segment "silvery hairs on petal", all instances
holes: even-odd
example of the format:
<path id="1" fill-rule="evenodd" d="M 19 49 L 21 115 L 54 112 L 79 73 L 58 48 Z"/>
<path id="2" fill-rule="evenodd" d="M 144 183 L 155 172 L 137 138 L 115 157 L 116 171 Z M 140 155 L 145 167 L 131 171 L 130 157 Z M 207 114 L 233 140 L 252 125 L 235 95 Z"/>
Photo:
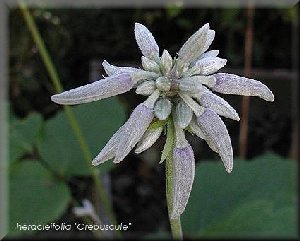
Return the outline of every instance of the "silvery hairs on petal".
<path id="1" fill-rule="evenodd" d="M 169 116 L 171 114 L 172 104 L 170 100 L 165 98 L 162 98 L 156 102 L 154 109 L 155 116 L 160 120 L 166 120 Z"/>
<path id="2" fill-rule="evenodd" d="M 86 103 L 99 100 L 120 94 L 124 93 L 130 90 L 133 86 L 133 82 L 131 77 L 127 74 L 121 74 L 105 78 L 83 86 L 73 89 L 51 96 L 51 100 L 56 103 L 60 104 L 69 105 L 73 105 L 77 104 Z"/>
<path id="3" fill-rule="evenodd" d="M 163 127 L 159 127 L 154 129 L 152 128 L 148 129 L 144 134 L 140 141 L 137 144 L 137 146 L 135 150 L 135 153 L 140 153 L 148 149 L 149 148 L 157 141 L 161 134 L 163 130 Z"/>
<path id="4" fill-rule="evenodd" d="M 252 79 L 247 78 L 232 74 L 222 73 L 216 73 L 218 74 L 214 74 L 214 75 L 216 79 L 216 85 L 212 87 L 212 90 L 218 92 L 226 94 L 232 94 L 248 96 L 257 96 L 267 101 L 274 101 L 274 96 L 271 90 L 265 85 L 259 81 Z"/>
<path id="5" fill-rule="evenodd" d="M 193 118 L 189 126 L 192 132 L 193 133 L 199 137 L 200 138 L 204 140 L 205 140 L 208 145 L 214 152 L 218 153 L 218 149 L 213 142 L 211 142 L 209 138 L 205 135 L 203 130 L 201 130 L 201 128 L 197 123 L 195 119 Z"/>
<path id="6" fill-rule="evenodd" d="M 139 71 L 140 71 L 140 69 L 132 67 L 123 67 L 115 66 L 111 64 L 109 64 L 105 59 L 102 63 L 102 65 L 107 75 L 110 76 L 125 73 L 129 74 L 132 73 Z"/>
<path id="7" fill-rule="evenodd" d="M 207 108 L 208 109 L 205 109 L 204 113 L 198 117 L 197 118 L 197 123 L 201 128 L 209 142 L 211 142 L 214 147 L 216 147 L 225 167 L 226 170 L 229 174 L 232 170 L 233 166 L 233 151 L 232 149 L 231 140 L 226 127 L 224 123 L 221 119 L 214 111 Z"/>
<path id="8" fill-rule="evenodd" d="M 209 46 L 212 42 L 214 38 L 214 32 L 213 30 L 209 30 L 209 25 L 208 23 L 203 26 L 186 41 L 179 51 L 178 55 L 178 59 L 179 59 L 184 62 L 189 64 L 191 63 L 198 58 L 203 53 L 207 50 Z"/>
<path id="9" fill-rule="evenodd" d="M 187 146 L 179 148 L 175 147 L 173 150 L 173 204 L 173 208 L 170 217 L 172 219 L 178 219 L 185 209 L 186 205 L 187 205 L 195 175 L 195 163 L 194 154 L 191 146 L 188 143 Z"/>
<path id="10" fill-rule="evenodd" d="M 128 155 L 131 150 L 137 143 L 141 138 L 149 126 L 152 121 L 154 117 L 153 109 L 147 107 L 144 103 L 140 103 L 134 110 L 130 116 L 124 127 L 123 134 L 123 135 L 120 140 L 116 151 L 116 155 L 114 160 L 115 164 L 121 161 Z"/>
<path id="11" fill-rule="evenodd" d="M 154 81 L 145 81 L 143 82 L 137 86 L 136 90 L 135 92 L 140 95 L 143 95 L 148 96 L 152 94 L 155 90 L 156 89 L 156 85 Z"/>
<path id="12" fill-rule="evenodd" d="M 219 54 L 219 50 L 210 50 L 206 52 L 200 55 L 200 56 L 196 61 L 200 59 L 213 57 L 217 57 Z"/>
<path id="13" fill-rule="evenodd" d="M 174 120 L 178 125 L 179 127 L 183 129 L 187 127 L 191 121 L 192 119 L 193 114 L 192 110 L 183 100 L 179 100 L 178 104 L 176 106 L 174 116 Z"/>
<path id="14" fill-rule="evenodd" d="M 196 98 L 202 106 L 207 107 L 213 110 L 219 115 L 221 115 L 228 118 L 239 121 L 239 116 L 238 114 L 232 106 L 230 106 L 228 102 L 227 102 L 222 98 L 216 95 L 210 91 L 208 90 L 200 94 L 194 96 L 196 97 Z"/>
<path id="15" fill-rule="evenodd" d="M 115 157 L 115 152 L 117 148 L 117 145 L 120 141 L 124 134 L 123 135 L 124 124 L 123 126 L 119 128 L 119 130 L 115 133 L 114 134 L 107 143 L 97 156 L 96 156 L 92 162 L 92 165 L 96 166 L 105 162 L 106 161 Z"/>
<path id="16" fill-rule="evenodd" d="M 202 58 L 195 62 L 195 63 L 191 71 L 194 75 L 197 74 L 205 75 L 209 75 L 214 73 L 225 66 L 227 61 L 227 60 L 222 58 L 216 57 L 205 57 L 207 58 Z"/>
<path id="17" fill-rule="evenodd" d="M 148 128 L 154 117 L 154 110 L 153 112 L 154 105 L 159 96 L 159 91 L 156 91 L 151 95 L 142 103 L 137 106 L 132 113 L 127 121 L 124 125 L 124 129 L 122 132 L 122 136 L 119 141 L 116 151 L 114 162 L 118 163 L 123 160 L 142 137 Z"/>
<path id="18" fill-rule="evenodd" d="M 151 32 L 143 25 L 139 23 L 135 23 L 135 38 L 138 45 L 143 55 L 151 59 L 157 60 L 155 59 L 159 57 L 159 47 L 156 42 Z"/>

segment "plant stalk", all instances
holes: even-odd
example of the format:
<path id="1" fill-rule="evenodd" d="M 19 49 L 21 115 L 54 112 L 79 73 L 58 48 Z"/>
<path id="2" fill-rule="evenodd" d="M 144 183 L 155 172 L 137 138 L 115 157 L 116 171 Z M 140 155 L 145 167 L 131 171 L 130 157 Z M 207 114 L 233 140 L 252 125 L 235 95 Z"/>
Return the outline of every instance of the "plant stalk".
<path id="1" fill-rule="evenodd" d="M 173 208 L 173 152 L 175 140 L 174 138 L 175 136 L 174 126 L 172 120 L 169 120 L 167 126 L 167 138 L 173 138 L 173 141 L 172 150 L 169 154 L 166 159 L 166 193 L 168 212 L 170 222 L 172 237 L 175 240 L 182 240 L 183 238 L 181 223 L 180 218 L 176 219 L 171 219 L 171 215 Z"/>
<path id="2" fill-rule="evenodd" d="M 83 134 L 81 130 L 78 122 L 71 108 L 67 106 L 64 106 L 64 111 L 68 119 L 72 129 L 79 143 L 79 145 L 87 164 L 94 182 L 97 189 L 98 194 L 104 208 L 109 218 L 112 223 L 116 223 L 116 219 L 113 212 L 111 204 L 104 189 L 102 182 L 99 179 L 97 171 L 92 167 L 90 163 L 92 159 L 92 155 Z M 27 7 L 23 2 L 24 1 L 19 1 L 20 9 L 27 26 L 38 49 L 42 60 L 47 70 L 51 80 L 56 92 L 62 92 L 63 90 L 60 79 L 55 68 L 47 49 L 43 40 L 39 32 L 36 24 L 30 12 Z M 120 237 L 120 231 L 115 231 L 118 237 Z"/>

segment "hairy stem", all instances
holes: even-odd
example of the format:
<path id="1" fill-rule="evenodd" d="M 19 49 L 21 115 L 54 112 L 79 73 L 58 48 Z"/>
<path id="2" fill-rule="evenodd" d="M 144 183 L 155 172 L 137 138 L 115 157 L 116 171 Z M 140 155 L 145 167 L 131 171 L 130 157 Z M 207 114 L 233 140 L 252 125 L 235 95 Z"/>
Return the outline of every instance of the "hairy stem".
<path id="1" fill-rule="evenodd" d="M 99 178 L 97 171 L 91 165 L 92 155 L 83 134 L 81 130 L 78 122 L 71 108 L 67 106 L 64 106 L 64 111 L 68 119 L 72 129 L 79 143 L 79 145 L 87 164 L 96 187 L 97 187 L 98 194 L 104 208 L 112 223 L 116 223 L 116 221 L 112 208 L 111 204 L 104 189 L 103 185 Z M 27 26 L 38 49 L 42 60 L 47 70 L 53 85 L 54 85 L 56 92 L 62 92 L 63 90 L 59 77 L 50 56 L 43 40 L 41 36 L 34 20 L 30 12 L 25 4 L 21 0 L 19 3 L 20 9 L 25 21 Z M 116 235 L 120 236 L 120 232 L 116 231 Z"/>
<path id="2" fill-rule="evenodd" d="M 175 140 L 175 134 L 173 122 L 171 119 L 168 121 L 167 128 L 167 138 L 172 138 L 173 141 L 172 150 L 167 156 L 166 161 L 166 192 L 168 211 L 171 229 L 172 237 L 177 240 L 182 240 L 182 231 L 180 218 L 176 219 L 170 219 L 173 207 L 173 152 Z"/>

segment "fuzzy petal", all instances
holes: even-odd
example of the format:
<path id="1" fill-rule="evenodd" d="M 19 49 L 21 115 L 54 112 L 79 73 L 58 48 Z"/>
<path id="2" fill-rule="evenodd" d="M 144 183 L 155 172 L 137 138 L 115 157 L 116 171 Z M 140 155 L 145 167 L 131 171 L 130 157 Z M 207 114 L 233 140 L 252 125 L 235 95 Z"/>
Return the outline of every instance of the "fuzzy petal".
<path id="1" fill-rule="evenodd" d="M 140 103 L 134 110 L 130 116 L 128 120 L 124 125 L 124 130 L 122 131 L 123 135 L 120 139 L 117 148 L 115 157 L 114 162 L 117 163 L 123 160 L 137 143 L 141 138 L 146 131 L 152 121 L 154 117 L 153 111 L 152 109 L 147 107 L 144 103 Z"/>
<path id="2" fill-rule="evenodd" d="M 125 73 L 129 74 L 140 71 L 140 69 L 132 67 L 120 67 L 109 64 L 105 59 L 102 63 L 102 65 L 107 75 L 110 76 Z"/>
<path id="3" fill-rule="evenodd" d="M 199 59 L 214 57 L 217 57 L 219 54 L 219 50 L 212 50 L 208 51 L 204 53 L 201 55 L 200 55 Z"/>
<path id="4" fill-rule="evenodd" d="M 143 25 L 139 23 L 135 23 L 135 38 L 138 45 L 143 55 L 151 59 L 154 59 L 159 58 L 159 47 L 156 42 L 151 32 Z"/>
<path id="5" fill-rule="evenodd" d="M 193 112 L 191 108 L 182 100 L 180 100 L 176 107 L 175 112 L 175 116 L 174 118 L 177 123 L 179 127 L 183 129 L 187 127 L 191 121 L 193 114 Z"/>
<path id="6" fill-rule="evenodd" d="M 222 98 L 218 96 L 211 92 L 211 91 L 208 90 L 203 93 L 197 96 L 196 97 L 200 104 L 205 107 L 209 108 L 213 110 L 219 115 L 221 115 L 228 118 L 239 121 L 240 118 L 239 118 L 238 114 L 232 106 L 230 106 L 228 102 L 227 102 Z"/>
<path id="7" fill-rule="evenodd" d="M 135 153 L 140 153 L 148 149 L 149 148 L 157 141 L 161 134 L 163 130 L 163 127 L 159 127 L 155 129 L 148 129 L 144 134 L 140 141 L 139 141 L 135 150 Z"/>
<path id="8" fill-rule="evenodd" d="M 155 82 L 153 81 L 146 81 L 138 85 L 135 92 L 140 95 L 144 95 L 146 96 L 150 95 L 155 91 L 156 87 Z"/>
<path id="9" fill-rule="evenodd" d="M 158 100 L 155 105 L 154 109 L 155 115 L 159 120 L 166 120 L 171 113 L 172 105 L 171 101 L 165 98 L 161 98 L 163 99 Z"/>
<path id="10" fill-rule="evenodd" d="M 92 165 L 96 166 L 108 160 L 113 158 L 115 156 L 115 152 L 117 147 L 118 142 L 119 144 L 120 139 L 123 135 L 124 124 L 111 138 L 100 152 L 94 159 L 92 162 Z"/>
<path id="11" fill-rule="evenodd" d="M 209 75 L 214 73 L 226 65 L 227 60 L 217 57 L 209 57 L 205 58 L 202 58 L 197 61 L 196 62 L 193 67 L 191 71 L 194 75 L 198 74 L 205 75 Z"/>
<path id="12" fill-rule="evenodd" d="M 190 124 L 189 126 L 192 132 L 200 138 L 204 140 L 205 140 L 208 145 L 214 152 L 218 153 L 218 149 L 210 140 L 204 133 L 200 126 L 198 125 L 194 119 L 193 119 Z"/>
<path id="13" fill-rule="evenodd" d="M 211 89 L 213 90 L 221 93 L 228 94 L 232 94 L 248 96 L 257 96 L 267 101 L 274 101 L 274 96 L 272 92 L 267 86 L 260 82 L 256 80 L 238 76 L 238 75 L 223 73 L 216 73 L 218 74 L 214 74 L 214 75 L 216 79 L 216 85 Z"/>
<path id="14" fill-rule="evenodd" d="M 194 154 L 191 146 L 189 144 L 185 147 L 181 148 L 175 147 L 173 151 L 173 197 L 172 195 L 173 201 L 173 209 L 171 213 L 171 219 L 179 218 L 185 209 L 191 192 L 195 174 L 195 163 Z"/>
<path id="15" fill-rule="evenodd" d="M 51 96 L 51 100 L 56 103 L 60 104 L 69 105 L 73 105 L 77 104 L 86 103 L 99 100 L 120 94 L 124 93 L 130 90 L 133 86 L 133 82 L 131 77 L 127 74 L 121 74 L 99 80 L 90 84 L 73 89 Z"/>
<path id="16" fill-rule="evenodd" d="M 206 109 L 202 115 L 198 117 L 197 118 L 197 123 L 208 139 L 208 141 L 212 143 L 218 150 L 218 152 L 222 160 L 226 170 L 229 174 L 232 170 L 233 166 L 233 153 L 230 136 L 229 135 L 226 127 L 224 123 L 218 115 L 213 111 L 209 109 Z"/>
<path id="17" fill-rule="evenodd" d="M 202 54 L 207 50 L 209 46 L 212 42 L 214 37 L 214 32 L 213 30 L 209 30 L 209 24 L 206 24 L 203 26 L 187 40 L 179 51 L 178 56 L 179 59 L 184 62 L 189 64 L 196 60 Z"/>

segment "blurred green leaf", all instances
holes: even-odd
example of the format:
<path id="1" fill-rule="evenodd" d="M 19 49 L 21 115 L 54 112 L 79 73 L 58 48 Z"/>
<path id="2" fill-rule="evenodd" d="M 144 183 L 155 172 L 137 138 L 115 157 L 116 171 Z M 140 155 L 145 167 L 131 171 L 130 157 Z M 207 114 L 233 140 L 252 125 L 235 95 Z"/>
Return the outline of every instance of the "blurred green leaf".
<path id="1" fill-rule="evenodd" d="M 21 120 L 19 119 L 13 119 L 11 124 L 10 127 L 10 160 L 13 161 L 17 160 L 19 158 L 26 153 L 31 152 L 33 148 L 34 144 L 36 144 L 38 136 L 42 126 L 43 121 L 41 115 L 36 113 L 32 113 L 34 114 L 30 114 L 27 118 Z"/>
<path id="2" fill-rule="evenodd" d="M 208 162 L 203 162 L 197 166 L 195 180 L 188 206 L 182 217 L 183 229 L 185 234 L 194 237 L 220 236 L 235 237 L 246 237 L 253 236 L 257 237 L 268 236 L 281 236 L 294 237 L 296 234 L 296 207 L 295 203 L 296 198 L 295 177 L 296 166 L 294 161 L 286 160 L 272 154 L 268 154 L 251 161 L 235 160 L 235 166 L 232 174 L 227 174 L 224 169 L 222 163 Z"/>
<path id="3" fill-rule="evenodd" d="M 80 175 L 90 175 L 89 165 L 91 165 L 92 159 L 89 164 L 84 158 L 79 145 L 71 128 L 67 118 L 63 112 L 61 112 L 52 119 L 48 121 L 45 126 L 43 140 L 39 143 L 38 148 L 42 158 L 57 173 L 63 176 Z M 86 139 L 93 156 L 96 156 L 116 130 L 123 124 L 125 117 L 123 106 L 118 102 L 116 98 L 111 98 L 109 99 L 73 107 L 73 110 L 76 117 L 82 130 L 83 134 Z M 97 167 L 100 173 L 110 170 L 115 165 L 110 161 L 109 161 Z"/>
<path id="4" fill-rule="evenodd" d="M 166 12 L 168 17 L 173 18 L 177 17 L 182 11 L 183 9 L 183 3 L 178 2 L 178 3 L 169 4 L 166 8 Z"/>
<path id="5" fill-rule="evenodd" d="M 21 231 L 17 229 L 17 224 L 21 225 L 26 224 L 45 224 L 55 220 L 61 216 L 70 201 L 71 197 L 68 187 L 63 182 L 53 178 L 49 172 L 37 161 L 23 161 L 12 166 L 10 174 L 9 195 L 10 195 L 9 204 L 10 208 L 9 212 L 10 222 L 10 234 L 15 234 Z"/>

